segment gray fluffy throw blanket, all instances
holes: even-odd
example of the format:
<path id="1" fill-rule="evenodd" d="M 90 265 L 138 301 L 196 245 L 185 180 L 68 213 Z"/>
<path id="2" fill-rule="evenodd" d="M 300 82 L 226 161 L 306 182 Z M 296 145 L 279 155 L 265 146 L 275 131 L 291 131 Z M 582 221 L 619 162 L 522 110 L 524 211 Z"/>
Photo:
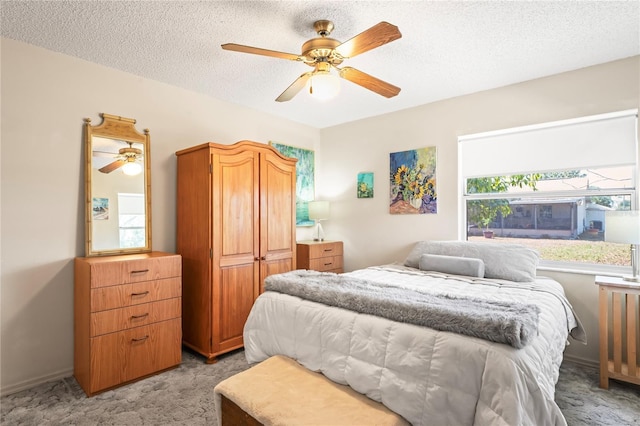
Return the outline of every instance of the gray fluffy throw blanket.
<path id="1" fill-rule="evenodd" d="M 439 295 L 391 285 L 387 285 L 339 274 L 302 270 L 295 271 L 270 276 L 265 279 L 265 290 L 284 293 L 328 305 L 342 308 L 365 314 L 380 316 L 391 320 L 423 326 L 442 331 L 452 332 L 510 345 L 516 348 L 523 348 L 538 334 L 539 307 L 529 304 L 489 301 L 470 297 Z"/>

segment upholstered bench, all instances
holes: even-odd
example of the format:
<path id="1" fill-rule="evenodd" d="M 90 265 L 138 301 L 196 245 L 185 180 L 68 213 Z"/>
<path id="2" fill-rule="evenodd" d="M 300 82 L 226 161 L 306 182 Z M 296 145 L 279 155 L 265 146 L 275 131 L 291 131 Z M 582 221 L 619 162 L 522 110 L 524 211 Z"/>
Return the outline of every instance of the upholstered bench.
<path id="1" fill-rule="evenodd" d="M 277 355 L 264 361 L 219 383 L 214 390 L 214 396 L 219 426 L 258 425 L 332 425 L 395 425 L 410 425 L 407 421 L 378 402 L 374 401 L 346 386 L 332 382 L 323 375 L 306 369 L 292 359 Z"/>

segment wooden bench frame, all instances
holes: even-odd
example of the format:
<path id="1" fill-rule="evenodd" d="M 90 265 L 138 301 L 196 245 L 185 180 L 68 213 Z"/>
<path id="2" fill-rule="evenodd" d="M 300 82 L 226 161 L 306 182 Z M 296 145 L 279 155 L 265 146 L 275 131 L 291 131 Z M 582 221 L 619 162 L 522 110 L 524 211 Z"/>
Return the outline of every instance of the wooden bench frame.
<path id="1" fill-rule="evenodd" d="M 348 386 L 335 383 L 320 373 L 311 371 L 300 365 L 294 360 L 284 356 L 276 355 L 219 383 L 214 389 L 214 398 L 219 422 L 219 426 L 257 426 L 265 424 L 277 425 L 306 424 L 328 424 L 335 425 L 374 424 L 381 426 L 408 426 L 409 422 L 380 403 L 368 398 Z"/>

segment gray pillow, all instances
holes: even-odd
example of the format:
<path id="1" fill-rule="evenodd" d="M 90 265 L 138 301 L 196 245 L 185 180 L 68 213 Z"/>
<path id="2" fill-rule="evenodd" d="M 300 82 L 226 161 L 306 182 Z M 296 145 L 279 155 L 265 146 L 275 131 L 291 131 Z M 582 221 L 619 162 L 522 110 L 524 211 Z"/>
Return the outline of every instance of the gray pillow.
<path id="1" fill-rule="evenodd" d="M 416 244 L 404 262 L 405 266 L 419 268 L 420 260 L 423 254 L 431 254 L 483 259 L 485 270 L 484 277 L 489 278 L 503 279 L 517 282 L 530 282 L 535 280 L 539 257 L 538 252 L 525 246 L 517 244 L 487 243 L 480 243 L 464 241 L 421 241 Z"/>
<path id="2" fill-rule="evenodd" d="M 427 254 L 423 254 L 420 259 L 419 265 L 419 269 L 427 271 L 433 271 L 451 274 L 483 278 L 484 276 L 484 262 L 480 259 L 454 256 L 450 256 Z"/>

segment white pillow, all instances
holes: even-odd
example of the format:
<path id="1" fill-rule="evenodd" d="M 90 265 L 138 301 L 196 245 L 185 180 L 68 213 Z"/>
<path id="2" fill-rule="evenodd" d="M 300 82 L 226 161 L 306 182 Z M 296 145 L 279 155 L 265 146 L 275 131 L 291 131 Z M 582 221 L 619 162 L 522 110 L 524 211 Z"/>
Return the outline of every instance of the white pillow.
<path id="1" fill-rule="evenodd" d="M 485 270 L 484 262 L 480 259 L 454 256 L 450 256 L 427 254 L 423 254 L 420 259 L 419 265 L 419 269 L 427 271 L 433 271 L 457 275 L 461 275 L 473 277 L 483 278 Z"/>
<path id="2" fill-rule="evenodd" d="M 539 257 L 538 252 L 525 246 L 516 244 L 488 243 L 480 243 L 464 241 L 421 241 L 416 244 L 405 260 L 405 266 L 418 268 L 422 254 L 431 254 L 483 259 L 485 270 L 483 275 L 487 278 L 503 279 L 517 282 L 530 282 L 535 280 Z"/>

